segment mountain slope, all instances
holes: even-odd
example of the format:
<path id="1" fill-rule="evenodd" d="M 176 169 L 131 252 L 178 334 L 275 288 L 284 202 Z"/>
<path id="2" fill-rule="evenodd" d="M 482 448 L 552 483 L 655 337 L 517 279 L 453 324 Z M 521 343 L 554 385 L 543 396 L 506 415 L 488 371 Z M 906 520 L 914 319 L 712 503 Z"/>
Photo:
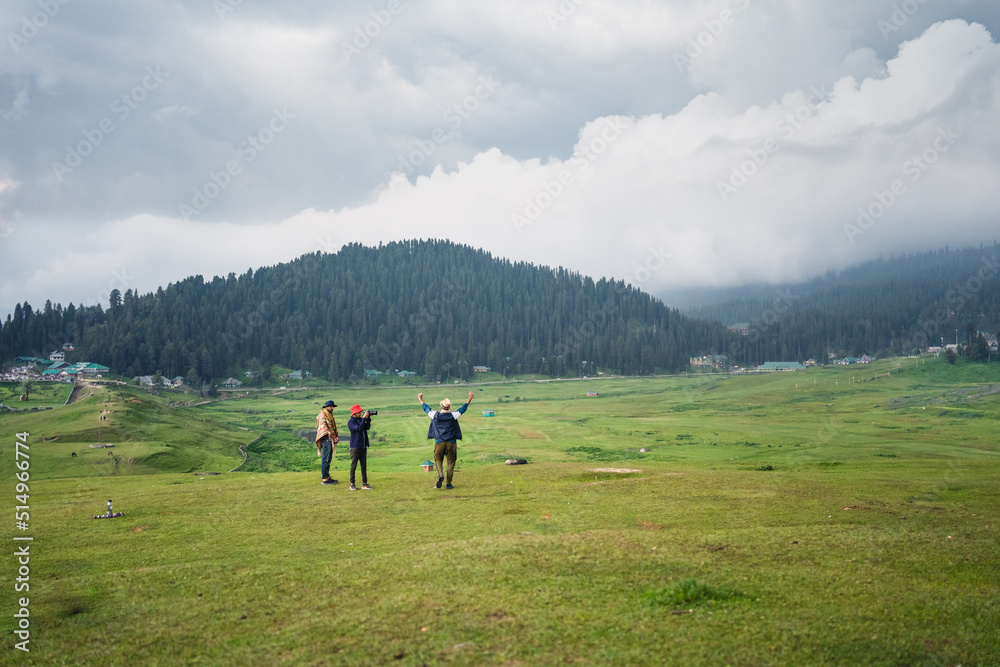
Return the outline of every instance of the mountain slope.
<path id="1" fill-rule="evenodd" d="M 805 284 L 773 286 L 769 288 L 743 288 L 741 297 L 683 311 L 688 315 L 727 323 L 750 322 L 751 341 L 742 349 L 743 353 L 772 358 L 803 359 L 841 350 L 853 354 L 905 354 L 943 342 L 966 342 L 969 323 L 977 330 L 995 334 L 1000 328 L 1000 244 L 954 251 L 950 249 L 874 261 Z"/>
<path id="2" fill-rule="evenodd" d="M 682 370 L 692 355 L 724 348 L 729 335 L 721 324 L 696 322 L 623 282 L 596 281 L 561 268 L 553 269 L 495 258 L 481 250 L 434 240 L 391 243 L 374 248 L 351 244 L 335 254 L 308 254 L 289 263 L 210 280 L 195 276 L 145 295 L 112 293 L 109 310 L 47 307 L 40 314 L 21 304 L 0 330 L 0 354 L 5 358 L 27 353 L 44 354 L 68 339 L 76 344 L 76 357 L 102 363 L 127 376 L 161 371 L 165 375 L 216 379 L 277 363 L 333 380 L 361 377 L 365 369 L 408 369 L 430 378 L 471 378 L 475 364 L 513 373 L 541 373 L 559 376 L 593 373 L 596 367 L 627 375 Z"/>

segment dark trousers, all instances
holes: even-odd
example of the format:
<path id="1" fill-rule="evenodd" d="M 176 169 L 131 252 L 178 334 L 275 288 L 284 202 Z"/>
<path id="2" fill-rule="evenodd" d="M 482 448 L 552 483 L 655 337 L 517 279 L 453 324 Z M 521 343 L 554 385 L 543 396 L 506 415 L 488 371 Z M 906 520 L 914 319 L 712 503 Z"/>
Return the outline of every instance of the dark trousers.
<path id="1" fill-rule="evenodd" d="M 350 475 L 350 481 L 351 485 L 355 485 L 355 471 L 358 464 L 360 461 L 362 478 L 363 484 L 367 484 L 367 471 L 366 467 L 367 455 L 367 448 L 361 447 L 350 449 L 351 456 Z"/>
<path id="2" fill-rule="evenodd" d="M 321 439 L 321 475 L 323 480 L 329 478 L 329 472 L 332 460 L 332 451 L 333 445 L 332 441 L 328 436 Z"/>
<path id="3" fill-rule="evenodd" d="M 451 441 L 436 442 L 434 448 L 434 454 L 435 466 L 439 477 L 445 476 L 444 465 L 445 459 L 447 460 L 446 479 L 447 484 L 451 484 L 457 459 L 457 442 L 453 440 Z"/>

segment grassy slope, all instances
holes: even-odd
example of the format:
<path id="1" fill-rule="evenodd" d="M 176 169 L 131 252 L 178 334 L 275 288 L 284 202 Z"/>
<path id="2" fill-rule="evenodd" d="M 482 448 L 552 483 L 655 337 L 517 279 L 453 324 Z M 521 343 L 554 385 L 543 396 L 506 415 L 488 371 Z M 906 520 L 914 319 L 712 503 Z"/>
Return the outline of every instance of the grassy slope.
<path id="1" fill-rule="evenodd" d="M 206 420 L 192 411 L 169 407 L 166 399 L 130 389 L 95 386 L 84 390 L 81 398 L 70 405 L 49 411 L 0 415 L 0 424 L 9 433 L 25 431 L 32 435 L 33 455 L 31 472 L 34 478 L 73 477 L 230 470 L 243 462 L 237 448 L 253 439 L 253 435 L 228 425 Z M 102 444 L 114 444 L 113 448 L 91 448 Z"/>
<path id="2" fill-rule="evenodd" d="M 27 401 L 19 401 L 19 397 L 22 393 L 22 383 L 16 383 L 2 382 L 0 386 L 0 402 L 12 408 L 29 411 L 35 409 L 44 409 L 50 407 L 62 406 L 66 401 L 72 388 L 70 384 L 51 382 L 35 382 Z"/>
<path id="3" fill-rule="evenodd" d="M 466 416 L 455 492 L 431 489 L 433 474 L 414 471 L 427 454 L 426 423 L 411 390 L 332 391 L 341 408 L 357 400 L 380 408 L 371 460 L 372 493 L 319 485 L 313 446 L 278 433 L 308 427 L 326 394 L 223 402 L 179 411 L 149 404 L 143 409 L 164 420 L 148 432 L 172 443 L 172 415 L 181 415 L 188 433 L 211 429 L 246 442 L 256 434 L 213 426 L 207 419 L 268 426 L 287 447 L 259 455 L 264 463 L 303 454 L 307 472 L 54 478 L 61 441 L 42 444 L 42 437 L 70 438 L 72 409 L 2 419 L 0 429 L 32 432 L 33 512 L 32 609 L 34 662 L 112 664 L 203 662 L 226 664 L 358 662 L 438 663 L 835 664 L 989 664 L 999 653 L 1000 580 L 997 574 L 998 456 L 999 368 L 910 364 L 889 378 L 850 384 L 891 368 L 821 370 L 769 377 L 615 380 L 486 387 Z M 692 578 L 737 599 L 700 602 L 669 602 L 673 586 Z M 509 453 L 529 457 L 533 464 L 517 468 L 485 463 L 486 456 Z M 126 517 L 93 522 L 108 496 Z M 428 401 L 459 397 L 458 387 L 426 392 Z M 623 474 L 594 472 L 608 465 L 642 470 Z M 9 454 L 0 463 L 2 480 L 13 480 Z M 0 622 L 5 644 L 12 644 L 10 620 Z M 123 438 L 138 438 L 130 421 L 121 425 Z M 480 417 L 483 406 L 496 409 L 496 418 Z"/>

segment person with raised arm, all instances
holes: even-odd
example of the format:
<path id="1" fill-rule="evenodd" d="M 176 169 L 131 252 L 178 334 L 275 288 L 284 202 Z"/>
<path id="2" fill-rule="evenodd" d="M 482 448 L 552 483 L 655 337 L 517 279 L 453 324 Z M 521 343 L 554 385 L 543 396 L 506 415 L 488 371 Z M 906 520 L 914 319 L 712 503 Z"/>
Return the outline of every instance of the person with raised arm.
<path id="1" fill-rule="evenodd" d="M 465 412 L 472 401 L 474 394 L 470 391 L 466 402 L 453 412 L 450 399 L 445 398 L 441 401 L 439 410 L 433 410 L 423 401 L 423 393 L 418 393 L 418 398 L 424 411 L 430 419 L 430 423 L 427 438 L 435 440 L 434 451 L 434 460 L 438 477 L 435 487 L 439 489 L 446 480 L 446 489 L 453 489 L 453 478 L 454 470 L 457 459 L 457 441 L 462 439 L 462 433 L 459 424 L 459 417 Z"/>

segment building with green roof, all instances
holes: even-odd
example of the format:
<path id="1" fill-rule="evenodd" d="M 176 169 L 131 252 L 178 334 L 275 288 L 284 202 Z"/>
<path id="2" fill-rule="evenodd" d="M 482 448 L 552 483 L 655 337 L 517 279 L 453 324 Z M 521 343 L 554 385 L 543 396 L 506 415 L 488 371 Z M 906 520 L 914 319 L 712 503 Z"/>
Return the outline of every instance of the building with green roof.
<path id="1" fill-rule="evenodd" d="M 764 371 L 792 371 L 805 369 L 805 366 L 797 362 L 779 361 L 781 362 L 766 362 L 759 366 L 757 370 Z"/>

